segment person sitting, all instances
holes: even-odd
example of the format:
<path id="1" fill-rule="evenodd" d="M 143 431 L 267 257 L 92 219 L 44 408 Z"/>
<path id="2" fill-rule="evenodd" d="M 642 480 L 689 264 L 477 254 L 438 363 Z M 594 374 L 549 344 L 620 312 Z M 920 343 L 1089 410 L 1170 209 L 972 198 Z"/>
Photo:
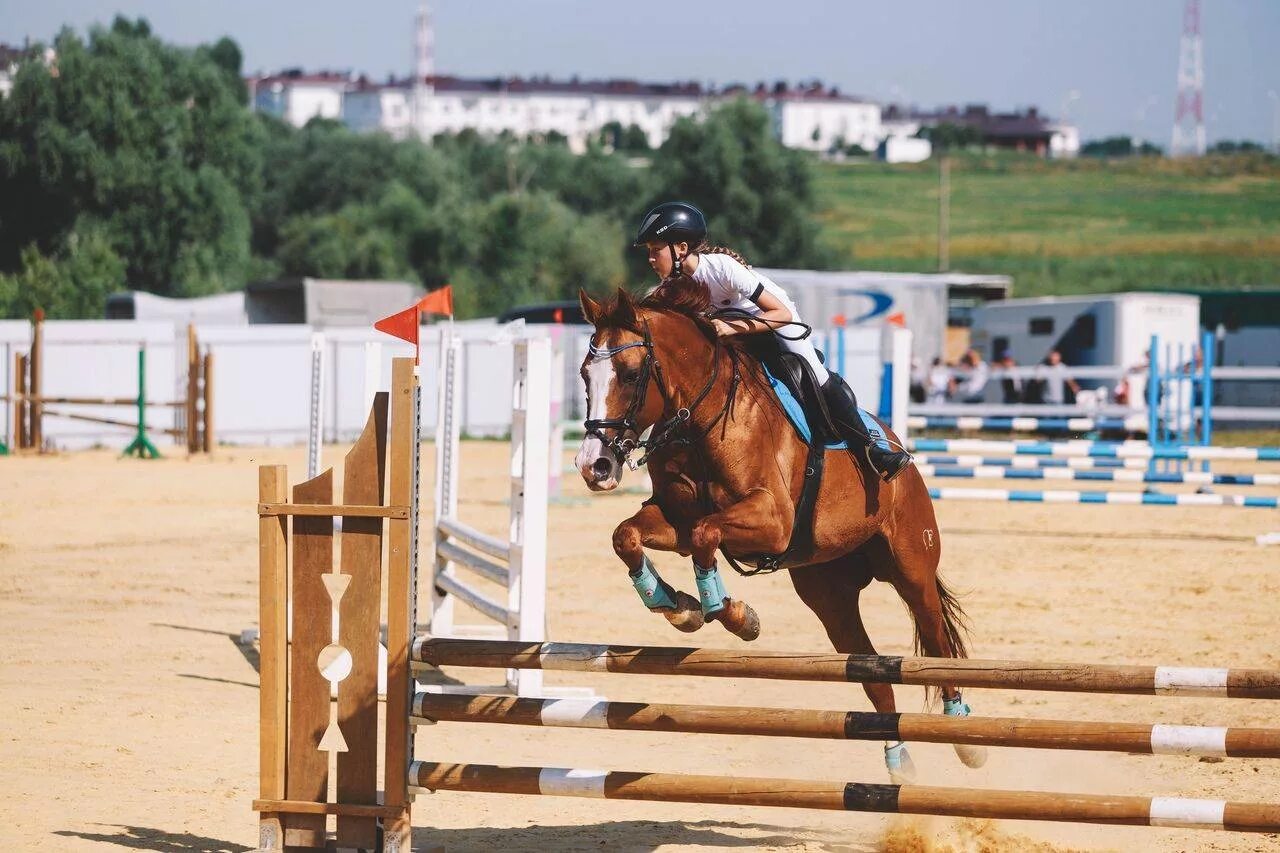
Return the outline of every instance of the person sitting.
<path id="1" fill-rule="evenodd" d="M 985 401 L 985 391 L 990 375 L 990 368 L 975 349 L 968 349 L 961 360 L 961 364 L 968 369 L 965 375 L 956 388 L 956 393 L 962 402 L 968 404 L 981 403 Z"/>

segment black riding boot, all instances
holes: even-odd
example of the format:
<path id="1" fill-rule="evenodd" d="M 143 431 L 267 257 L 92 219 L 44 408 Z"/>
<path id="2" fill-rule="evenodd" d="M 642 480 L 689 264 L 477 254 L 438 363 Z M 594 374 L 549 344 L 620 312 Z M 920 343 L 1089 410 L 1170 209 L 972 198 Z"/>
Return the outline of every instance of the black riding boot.
<path id="1" fill-rule="evenodd" d="M 911 455 L 904 451 L 889 450 L 880 446 L 876 439 L 884 437 L 869 435 L 858 411 L 855 394 L 839 374 L 832 372 L 822 387 L 824 399 L 831 416 L 844 440 L 853 452 L 864 453 L 872 466 L 884 481 L 890 482 L 913 461 Z"/>

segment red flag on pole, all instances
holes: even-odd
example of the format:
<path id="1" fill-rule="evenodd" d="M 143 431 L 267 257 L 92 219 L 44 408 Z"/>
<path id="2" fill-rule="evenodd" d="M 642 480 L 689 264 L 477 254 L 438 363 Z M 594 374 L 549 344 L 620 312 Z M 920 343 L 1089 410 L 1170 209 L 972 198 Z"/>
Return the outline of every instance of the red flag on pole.
<path id="1" fill-rule="evenodd" d="M 446 285 L 427 294 L 417 303 L 417 307 L 423 312 L 444 315 L 452 317 L 454 312 L 452 292 L 452 285 Z"/>
<path id="2" fill-rule="evenodd" d="M 375 329 L 413 344 L 415 348 L 415 364 L 419 364 L 419 336 L 420 308 L 418 303 L 402 311 L 379 320 L 374 323 Z"/>
<path id="3" fill-rule="evenodd" d="M 374 323 L 374 328 L 385 333 L 406 341 L 417 346 L 419 337 L 419 305 L 416 304 L 402 311 L 379 320 Z"/>

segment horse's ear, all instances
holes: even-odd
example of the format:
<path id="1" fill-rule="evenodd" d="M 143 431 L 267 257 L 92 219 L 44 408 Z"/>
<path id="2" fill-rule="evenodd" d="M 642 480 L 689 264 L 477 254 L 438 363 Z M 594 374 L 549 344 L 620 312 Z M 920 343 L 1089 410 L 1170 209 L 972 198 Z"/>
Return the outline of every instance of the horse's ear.
<path id="1" fill-rule="evenodd" d="M 597 325 L 597 321 L 601 313 L 601 307 L 599 303 L 592 299 L 585 289 L 580 288 L 579 296 L 582 313 L 585 320 L 593 326 Z"/>
<path id="2" fill-rule="evenodd" d="M 619 287 L 617 292 L 615 316 L 619 325 L 632 329 L 638 328 L 635 304 L 630 294 L 626 289 Z"/>

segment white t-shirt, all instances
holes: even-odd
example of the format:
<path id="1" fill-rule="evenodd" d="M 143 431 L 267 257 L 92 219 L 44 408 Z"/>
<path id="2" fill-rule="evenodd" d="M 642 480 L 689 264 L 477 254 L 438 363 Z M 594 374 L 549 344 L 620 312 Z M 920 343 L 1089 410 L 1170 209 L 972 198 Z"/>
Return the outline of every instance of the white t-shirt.
<path id="1" fill-rule="evenodd" d="M 765 276 L 745 266 L 731 256 L 723 254 L 700 254 L 698 265 L 692 275 L 693 279 L 707 288 L 710 294 L 713 311 L 731 308 L 758 315 L 764 311 L 754 300 L 764 291 L 768 291 L 791 312 L 793 320 L 800 321 L 798 311 L 784 290 Z"/>

